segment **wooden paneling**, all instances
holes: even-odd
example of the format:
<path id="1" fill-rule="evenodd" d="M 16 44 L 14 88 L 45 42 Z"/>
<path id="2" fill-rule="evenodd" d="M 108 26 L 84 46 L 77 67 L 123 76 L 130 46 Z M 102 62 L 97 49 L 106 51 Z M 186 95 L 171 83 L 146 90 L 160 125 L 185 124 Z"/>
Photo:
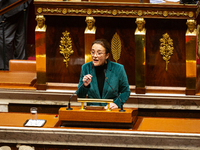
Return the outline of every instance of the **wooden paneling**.
<path id="1" fill-rule="evenodd" d="M 83 25 L 85 22 L 85 17 L 79 17 L 78 19 L 75 17 L 68 17 L 52 16 L 48 16 L 46 17 L 47 31 L 47 43 L 46 41 L 47 47 L 47 82 L 54 82 L 73 83 L 77 83 L 79 80 L 81 67 L 84 62 L 84 30 L 85 30 Z M 72 46 L 74 53 L 70 56 L 70 60 L 68 63 L 68 68 L 66 68 L 66 66 L 64 62 L 63 63 L 64 56 L 60 54 L 59 45 L 60 45 L 60 41 L 63 36 L 62 32 L 66 31 L 70 32 L 70 36 L 72 41 Z"/>
<path id="2" fill-rule="evenodd" d="M 186 24 L 186 20 L 173 20 L 151 19 L 146 19 L 147 37 L 147 55 L 146 60 L 147 58 L 146 71 L 146 85 L 149 86 L 171 86 L 184 87 L 186 83 L 185 82 L 186 78 L 185 73 L 186 75 L 186 68 L 185 63 L 186 59 L 185 46 L 184 42 L 185 40 Z M 170 37 L 173 41 L 174 51 L 173 49 L 173 54 L 168 65 L 168 70 L 166 71 L 165 69 L 166 63 L 163 59 L 161 54 L 160 53 L 160 38 L 162 38 L 164 33 L 168 33 Z"/>
<path id="3" fill-rule="evenodd" d="M 146 59 L 145 86 L 156 87 L 186 87 L 186 66 L 185 33 L 187 28 L 186 23 L 186 19 L 195 19 L 198 15 L 198 5 L 171 5 L 132 3 L 123 3 L 115 2 L 117 3 L 110 2 L 106 3 L 90 2 L 54 2 L 34 1 L 36 15 L 43 15 L 46 17 L 47 31 L 47 75 L 47 82 L 66 83 L 78 83 L 80 75 L 81 67 L 85 63 L 84 56 L 84 46 L 84 31 L 86 26 L 85 19 L 86 16 L 93 16 L 96 20 L 95 25 L 97 28 L 95 38 L 104 38 L 111 42 L 113 35 L 117 32 L 120 37 L 122 45 L 122 49 L 121 56 L 118 62 L 119 63 L 124 65 L 128 78 L 130 86 L 135 86 L 135 56 L 135 40 L 134 33 L 136 28 L 135 19 L 139 17 L 144 18 L 146 22 L 145 27 L 147 29 L 146 38 Z M 67 30 L 70 34 L 70 35 L 74 52 L 70 57 L 68 69 L 63 61 L 63 57 L 59 52 L 59 48 L 60 40 L 63 35 L 61 33 Z M 166 63 L 163 59 L 160 53 L 160 40 L 166 32 L 173 41 L 174 50 L 168 65 L 168 69 L 166 72 Z M 114 61 L 111 53 L 110 60 Z"/>
<path id="4" fill-rule="evenodd" d="M 185 24 L 186 20 L 150 19 L 146 19 L 147 38 L 146 53 L 147 57 L 146 72 L 146 86 L 166 86 L 185 87 L 185 57 L 186 57 L 184 44 L 185 38 L 186 25 Z M 84 64 L 84 30 L 86 25 L 85 21 L 85 17 L 75 17 L 47 16 L 46 18 L 48 27 L 47 28 L 47 82 L 73 83 L 77 83 L 79 80 L 81 68 L 82 64 Z M 96 39 L 101 38 L 106 38 L 110 42 L 116 31 L 119 35 L 122 42 L 122 49 L 121 56 L 118 62 L 124 65 L 128 78 L 130 86 L 135 84 L 135 68 L 134 33 L 136 26 L 134 18 L 113 18 L 95 17 L 96 21 L 95 26 L 96 24 L 97 29 L 96 34 Z M 63 60 L 63 56 L 59 52 L 60 39 L 63 35 L 61 33 L 67 30 L 69 32 L 72 39 L 74 53 L 71 55 L 68 68 L 67 69 Z M 174 51 L 169 63 L 167 72 L 165 69 L 166 64 L 162 57 L 159 50 L 160 44 L 160 39 L 166 32 L 173 39 L 174 45 Z M 112 53 L 109 59 L 113 61 Z"/>
<path id="5" fill-rule="evenodd" d="M 136 27 L 135 22 L 135 18 L 106 18 L 96 17 L 96 21 L 97 31 L 96 38 L 105 38 L 110 42 L 116 31 L 120 37 L 122 46 L 122 50 L 120 60 L 119 58 L 118 63 L 123 64 L 125 68 L 128 78 L 130 86 L 135 84 L 135 57 L 134 46 L 135 48 L 134 41 L 134 31 Z M 111 54 L 109 58 L 112 61 L 114 61 L 112 54 Z"/>
<path id="6" fill-rule="evenodd" d="M 47 47 L 47 82 L 73 83 L 77 83 L 79 80 L 82 63 L 83 65 L 85 61 L 84 58 L 84 32 L 86 25 L 85 21 L 85 17 L 76 17 L 46 16 L 47 32 L 47 43 L 46 41 Z M 107 18 L 95 17 L 96 21 L 95 25 L 96 25 L 97 29 L 96 34 L 96 38 L 106 38 L 110 43 L 113 36 L 117 31 L 121 39 L 122 43 L 122 48 L 121 57 L 118 62 L 124 65 L 127 73 L 128 79 L 130 84 L 134 84 L 135 79 L 134 74 L 134 58 L 135 60 L 134 51 L 134 37 L 135 19 L 127 18 L 122 19 L 118 18 Z M 68 68 L 67 69 L 63 60 L 64 56 L 60 54 L 59 50 L 60 40 L 62 36 L 62 32 L 66 31 L 70 32 L 70 36 L 72 40 L 72 44 L 74 53 L 70 56 L 70 60 L 68 64 Z M 110 60 L 114 61 L 111 54 L 109 58 Z"/>
<path id="7" fill-rule="evenodd" d="M 185 20 L 170 20 L 146 19 L 147 39 L 147 55 L 146 74 L 147 72 L 146 81 L 146 85 L 151 86 L 185 86 L 185 65 L 185 50 L 184 46 L 185 34 L 186 29 Z M 77 18 L 74 17 L 46 16 L 48 28 L 47 29 L 47 81 L 50 82 L 77 83 L 80 75 L 81 65 L 84 64 L 84 42 L 85 17 L 81 17 Z M 134 74 L 135 70 L 134 61 L 135 63 L 134 46 L 134 30 L 136 27 L 135 23 L 135 19 L 127 18 L 104 18 L 96 17 L 96 28 L 97 26 L 96 38 L 106 38 L 110 42 L 113 35 L 117 32 L 121 38 L 122 44 L 122 48 L 121 57 L 118 62 L 124 65 L 126 70 L 130 86 L 135 84 L 135 76 Z M 168 33 L 173 40 L 174 44 L 174 53 L 171 57 L 167 72 L 165 69 L 166 64 L 161 55 L 159 49 L 160 43 L 160 39 L 164 33 Z M 63 56 L 59 52 L 60 39 L 63 35 L 61 33 L 67 30 L 69 32 L 72 39 L 74 54 L 70 56 L 69 66 L 67 69 L 63 60 Z M 111 54 L 110 56 L 110 60 L 114 61 Z M 180 26 L 181 23 L 184 26 Z"/>

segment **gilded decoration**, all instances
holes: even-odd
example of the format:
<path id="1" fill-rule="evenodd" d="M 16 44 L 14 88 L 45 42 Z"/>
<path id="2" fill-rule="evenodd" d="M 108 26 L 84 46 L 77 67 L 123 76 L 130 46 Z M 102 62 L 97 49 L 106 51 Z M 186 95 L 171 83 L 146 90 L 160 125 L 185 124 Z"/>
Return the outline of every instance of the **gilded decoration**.
<path id="1" fill-rule="evenodd" d="M 118 32 L 116 32 L 113 37 L 111 41 L 111 49 L 113 58 L 116 62 L 120 59 L 121 53 L 121 41 L 120 36 L 116 33 Z"/>
<path id="2" fill-rule="evenodd" d="M 62 11 L 62 9 L 58 8 L 53 9 L 55 8 L 50 9 L 48 8 L 43 8 L 43 12 L 46 13 L 61 13 Z"/>
<path id="3" fill-rule="evenodd" d="M 194 13 L 193 12 L 189 12 L 188 16 L 191 17 L 195 16 L 194 15 Z"/>
<path id="4" fill-rule="evenodd" d="M 89 34 L 95 34 L 96 33 L 95 20 L 94 18 L 89 16 L 90 17 L 86 17 L 85 23 L 86 21 L 87 26 L 84 33 Z"/>
<path id="5" fill-rule="evenodd" d="M 75 14 L 92 15 L 109 15 L 116 16 L 120 15 L 133 16 L 149 16 L 162 17 L 160 16 L 167 17 L 187 17 L 191 18 L 194 17 L 194 12 L 190 11 L 169 11 L 163 10 L 165 11 L 155 10 L 135 10 L 131 9 L 126 10 L 112 9 L 89 9 L 77 9 L 69 8 L 71 9 L 63 8 L 43 8 L 39 7 L 37 10 L 38 13 L 49 13 L 66 14 Z"/>
<path id="6" fill-rule="evenodd" d="M 87 12 L 88 15 L 91 15 L 92 14 L 92 10 L 90 9 L 88 9 Z"/>
<path id="7" fill-rule="evenodd" d="M 164 17 L 167 17 L 168 15 L 168 11 L 164 11 L 163 14 Z"/>
<path id="8" fill-rule="evenodd" d="M 160 39 L 160 53 L 163 57 L 163 61 L 164 59 L 166 62 L 166 71 L 168 70 L 168 66 L 169 62 L 170 59 L 172 54 L 173 54 L 174 47 L 173 46 L 173 40 L 169 37 L 168 33 L 164 33 L 166 34 L 163 34 L 163 38 Z"/>
<path id="9" fill-rule="evenodd" d="M 137 18 L 135 22 L 137 25 L 137 27 L 135 31 L 135 35 L 145 35 L 146 33 L 145 25 L 146 21 L 145 22 L 144 18 Z"/>
<path id="10" fill-rule="evenodd" d="M 139 10 L 138 12 L 138 16 L 142 16 L 142 10 Z"/>
<path id="11" fill-rule="evenodd" d="M 62 12 L 64 14 L 68 13 L 67 12 L 67 9 L 63 9 Z"/>
<path id="12" fill-rule="evenodd" d="M 112 13 L 114 16 L 117 15 L 118 11 L 117 10 L 113 10 Z"/>
<path id="13" fill-rule="evenodd" d="M 72 49 L 72 41 L 69 35 L 70 33 L 66 31 L 62 33 L 63 35 L 63 37 L 61 37 L 60 46 L 59 44 L 60 50 L 60 55 L 61 53 L 64 57 L 64 58 L 63 62 L 66 63 L 66 69 L 68 66 L 68 64 L 70 57 L 74 52 Z"/>
<path id="14" fill-rule="evenodd" d="M 38 8 L 37 11 L 38 13 L 42 13 L 42 8 Z"/>
<path id="15" fill-rule="evenodd" d="M 46 32 L 46 28 L 45 21 L 46 20 L 44 16 L 42 15 L 37 15 L 35 20 L 37 21 L 37 25 L 35 29 L 35 31 Z"/>
<path id="16" fill-rule="evenodd" d="M 107 14 L 112 14 L 112 11 L 110 10 L 111 11 L 107 10 L 102 10 L 96 9 L 91 12 L 94 14 L 102 14 L 100 15 Z"/>
<path id="17" fill-rule="evenodd" d="M 200 25 L 198 23 L 197 28 L 197 59 L 199 59 L 200 53 Z"/>
<path id="18" fill-rule="evenodd" d="M 190 35 L 196 36 L 197 34 L 196 25 L 196 21 L 192 19 L 188 19 L 186 23 L 186 24 L 188 27 L 186 33 L 186 35 L 192 36 Z"/>

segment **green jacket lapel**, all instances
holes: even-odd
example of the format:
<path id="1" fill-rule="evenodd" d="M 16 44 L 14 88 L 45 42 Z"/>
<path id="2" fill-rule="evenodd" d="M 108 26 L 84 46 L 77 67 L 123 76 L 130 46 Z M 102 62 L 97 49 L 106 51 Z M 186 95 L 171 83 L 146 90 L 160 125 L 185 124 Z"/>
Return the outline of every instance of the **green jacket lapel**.
<path id="1" fill-rule="evenodd" d="M 105 99 L 106 99 L 108 93 L 108 89 L 111 87 L 107 84 L 111 82 L 109 82 L 110 80 L 112 67 L 110 62 L 108 59 L 107 61 L 108 65 L 107 63 L 106 77 L 105 78 L 103 91 L 102 98 Z M 107 79 L 108 83 L 106 81 Z"/>
<path id="2" fill-rule="evenodd" d="M 95 68 L 94 66 L 93 73 L 92 81 L 93 83 L 93 88 L 96 92 L 95 93 L 96 96 L 93 97 L 98 97 L 96 98 L 101 99 L 101 97 L 99 91 L 97 80 L 95 69 Z M 93 94 L 94 94 L 94 93 L 93 92 Z"/>

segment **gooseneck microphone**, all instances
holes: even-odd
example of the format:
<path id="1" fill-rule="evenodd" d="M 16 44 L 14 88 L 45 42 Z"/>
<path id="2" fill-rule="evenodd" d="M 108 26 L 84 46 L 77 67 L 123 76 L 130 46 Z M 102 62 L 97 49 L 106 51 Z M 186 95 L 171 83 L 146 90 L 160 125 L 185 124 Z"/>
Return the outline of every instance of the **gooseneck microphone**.
<path id="1" fill-rule="evenodd" d="M 110 87 L 118 98 L 120 100 L 121 108 L 119 111 L 120 112 L 125 112 L 125 110 L 123 108 L 123 104 L 121 100 L 121 99 L 118 94 L 112 87 L 107 80 L 106 73 L 106 69 L 104 69 L 105 79 L 105 80 Z"/>
<path id="2" fill-rule="evenodd" d="M 71 98 L 75 95 L 73 94 L 77 94 L 76 93 L 84 84 L 89 78 L 87 78 L 79 87 L 71 96 L 69 99 L 68 106 L 69 107 L 65 110 L 73 110 L 73 108 L 71 108 L 70 99 L 71 101 Z M 93 62 L 92 64 L 91 71 L 90 75 L 91 74 L 94 66 Z"/>

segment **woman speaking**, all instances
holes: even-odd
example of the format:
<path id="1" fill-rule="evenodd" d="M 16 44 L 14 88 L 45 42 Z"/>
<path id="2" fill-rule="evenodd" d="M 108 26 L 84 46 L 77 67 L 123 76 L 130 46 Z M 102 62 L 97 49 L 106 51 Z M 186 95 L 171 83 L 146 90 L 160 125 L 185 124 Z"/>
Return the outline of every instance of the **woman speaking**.
<path id="1" fill-rule="evenodd" d="M 113 99 L 113 103 L 110 104 L 110 109 L 116 109 L 121 107 L 121 102 L 124 104 L 129 97 L 130 93 L 129 85 L 126 73 L 123 65 L 113 62 L 108 59 L 110 54 L 111 49 L 110 48 L 110 44 L 104 39 L 96 39 L 92 44 L 91 49 L 91 53 L 92 61 L 82 65 L 82 68 L 77 92 L 77 96 L 80 98 L 86 98 L 84 97 L 99 99 Z M 106 103 L 87 103 L 87 106 L 105 106 L 106 108 Z M 83 83 L 84 86 L 80 87 Z"/>

